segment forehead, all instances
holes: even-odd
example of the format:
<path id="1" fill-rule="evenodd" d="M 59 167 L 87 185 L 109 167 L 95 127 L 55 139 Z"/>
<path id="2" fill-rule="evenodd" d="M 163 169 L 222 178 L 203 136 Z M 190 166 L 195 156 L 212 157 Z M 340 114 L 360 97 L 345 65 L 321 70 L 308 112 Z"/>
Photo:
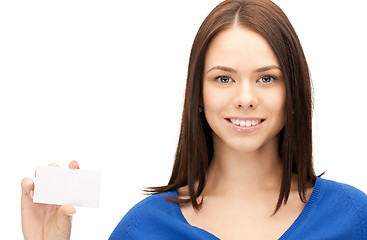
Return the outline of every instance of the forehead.
<path id="1" fill-rule="evenodd" d="M 238 70 L 250 71 L 257 68 L 269 65 L 279 65 L 277 57 L 266 39 L 261 35 L 247 28 L 239 26 L 234 26 L 219 33 L 213 38 L 207 50 L 205 57 L 205 71 L 216 65 L 222 65 L 234 68 Z"/>

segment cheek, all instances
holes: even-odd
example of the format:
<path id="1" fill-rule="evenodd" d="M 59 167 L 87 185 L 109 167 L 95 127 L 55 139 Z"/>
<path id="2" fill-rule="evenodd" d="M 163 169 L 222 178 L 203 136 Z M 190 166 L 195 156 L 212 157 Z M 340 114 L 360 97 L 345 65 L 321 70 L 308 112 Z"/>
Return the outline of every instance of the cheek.
<path id="1" fill-rule="evenodd" d="M 210 85 L 208 87 L 208 85 L 204 83 L 203 90 L 203 105 L 206 113 L 210 113 L 213 110 L 215 110 L 217 105 L 219 101 L 218 100 L 217 93 L 214 91 L 213 90 Z"/>
<path id="2" fill-rule="evenodd" d="M 203 91 L 203 104 L 206 116 L 207 115 L 216 115 L 230 106 L 230 96 L 232 96 L 231 92 L 227 90 L 219 89 L 216 87 L 209 84 L 206 87 L 204 84 Z"/>
<path id="3" fill-rule="evenodd" d="M 279 91 L 275 93 L 275 95 L 272 100 L 271 102 L 272 106 L 271 106 L 274 110 L 274 114 L 276 114 L 278 119 L 282 122 L 283 126 L 285 123 L 286 110 L 285 112 L 286 102 L 285 89 L 279 89 Z"/>
<path id="4" fill-rule="evenodd" d="M 219 91 L 214 87 L 209 84 L 206 87 L 204 84 L 203 91 L 203 104 L 205 116 L 207 121 L 209 125 L 212 129 L 216 129 L 219 123 L 220 122 L 218 122 L 224 109 L 229 106 L 228 105 L 228 101 L 225 100 L 223 95 L 223 91 Z"/>
<path id="5" fill-rule="evenodd" d="M 266 110 L 267 108 L 269 112 L 270 111 L 274 118 L 279 119 L 279 121 L 286 123 L 285 122 L 286 110 L 285 112 L 286 102 L 285 90 L 284 88 L 280 88 L 275 91 L 269 92 L 263 95 L 263 102 L 266 106 Z"/>

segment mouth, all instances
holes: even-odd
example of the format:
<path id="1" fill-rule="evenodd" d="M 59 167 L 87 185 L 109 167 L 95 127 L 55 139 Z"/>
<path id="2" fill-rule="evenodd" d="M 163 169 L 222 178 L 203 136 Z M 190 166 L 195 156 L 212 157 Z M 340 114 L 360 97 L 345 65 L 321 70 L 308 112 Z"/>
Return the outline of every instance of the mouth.
<path id="1" fill-rule="evenodd" d="M 246 120 L 231 118 L 226 118 L 226 120 L 237 126 L 242 127 L 248 127 L 260 125 L 261 123 L 265 121 L 265 119 L 250 119 Z"/>
<path id="2" fill-rule="evenodd" d="M 249 133 L 257 131 L 263 124 L 265 120 L 266 119 L 254 118 L 245 118 L 239 119 L 241 118 L 226 118 L 225 120 L 227 121 L 231 128 L 232 127 L 236 132 L 243 133 Z"/>

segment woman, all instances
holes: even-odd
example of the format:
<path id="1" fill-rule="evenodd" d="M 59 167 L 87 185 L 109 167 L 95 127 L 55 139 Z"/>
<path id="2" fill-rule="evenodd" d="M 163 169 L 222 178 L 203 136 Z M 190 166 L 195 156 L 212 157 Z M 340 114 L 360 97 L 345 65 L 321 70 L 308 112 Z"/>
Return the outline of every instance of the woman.
<path id="1" fill-rule="evenodd" d="M 312 140 L 311 123 L 312 109 L 310 80 L 307 63 L 295 31 L 282 11 L 269 0 L 228 0 L 217 6 L 204 21 L 194 41 L 190 58 L 180 136 L 172 175 L 168 186 L 148 188 L 153 195 L 139 203 L 128 212 L 115 229 L 109 239 L 309 239 L 367 239 L 367 196 L 356 188 L 316 177 L 312 163 Z M 49 213 L 45 214 L 34 206 L 28 193 L 34 187 L 30 179 L 23 179 L 22 220 L 25 239 L 40 239 L 32 236 L 42 236 L 46 239 L 68 239 L 70 235 L 71 216 L 76 211 L 71 205 L 52 209 L 47 206 L 40 206 Z M 72 162 L 69 167 L 78 168 L 77 162 Z"/>

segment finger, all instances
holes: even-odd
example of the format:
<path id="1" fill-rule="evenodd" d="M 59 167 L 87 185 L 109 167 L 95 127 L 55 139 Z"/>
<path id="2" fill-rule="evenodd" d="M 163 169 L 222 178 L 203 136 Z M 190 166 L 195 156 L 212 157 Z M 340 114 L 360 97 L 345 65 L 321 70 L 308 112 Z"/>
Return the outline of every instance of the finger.
<path id="1" fill-rule="evenodd" d="M 70 236 L 71 231 L 71 227 L 72 219 L 73 214 L 75 214 L 76 210 L 74 206 L 70 205 L 64 205 L 60 207 L 57 212 L 56 223 L 56 227 L 60 235 L 65 236 Z"/>
<path id="2" fill-rule="evenodd" d="M 21 183 L 22 189 L 22 198 L 28 198 L 32 199 L 33 198 L 32 194 L 34 189 L 34 183 L 32 179 L 28 177 L 25 178 L 24 177 Z"/>
<path id="3" fill-rule="evenodd" d="M 58 167 L 60 166 L 56 163 L 51 163 L 49 164 L 47 165 L 49 166 L 54 167 Z"/>
<path id="4" fill-rule="evenodd" d="M 31 196 L 31 192 L 33 192 L 34 186 L 34 184 L 31 178 L 27 177 L 22 179 L 21 185 L 22 189 L 21 202 L 21 219 L 22 229 L 24 237 L 24 239 L 36 239 L 38 238 L 34 238 L 35 232 L 35 217 L 33 212 L 32 211 L 34 204 L 33 206 L 33 201 Z"/>
<path id="5" fill-rule="evenodd" d="M 75 214 L 76 212 L 76 210 L 74 206 L 73 205 L 69 205 L 70 204 L 66 205 L 62 205 L 59 210 L 59 214 L 64 215 L 71 216 Z"/>
<path id="6" fill-rule="evenodd" d="M 69 165 L 69 168 L 78 169 L 80 168 L 78 162 L 76 160 L 72 160 Z"/>
<path id="7" fill-rule="evenodd" d="M 54 167 L 58 167 L 60 166 L 56 163 L 51 163 L 49 164 L 47 165 L 49 166 Z M 36 171 L 35 169 L 34 175 L 36 178 Z"/>
<path id="8" fill-rule="evenodd" d="M 26 217 L 26 215 L 25 211 L 28 211 L 25 209 L 31 209 L 33 206 L 33 198 L 34 184 L 32 179 L 28 177 L 25 178 L 24 177 L 21 183 L 22 188 L 21 203 L 21 209 L 22 219 Z"/>

